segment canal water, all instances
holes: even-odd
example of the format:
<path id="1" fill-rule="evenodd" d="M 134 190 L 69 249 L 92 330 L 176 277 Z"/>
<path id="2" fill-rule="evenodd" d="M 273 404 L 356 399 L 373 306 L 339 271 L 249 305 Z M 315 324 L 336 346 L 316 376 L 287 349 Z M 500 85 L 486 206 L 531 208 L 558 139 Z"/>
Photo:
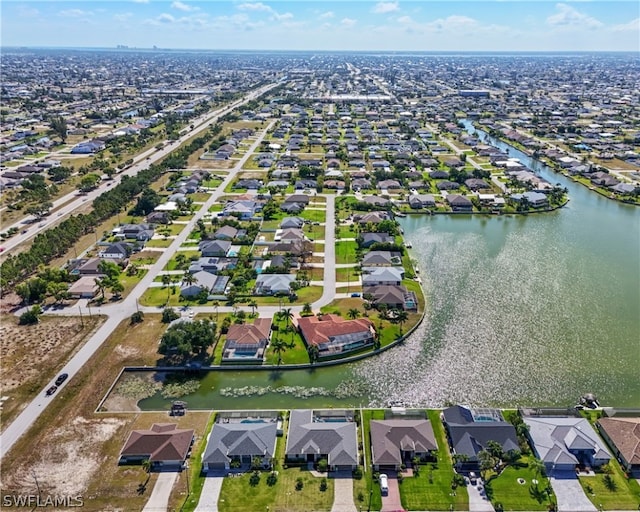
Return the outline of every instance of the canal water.
<path id="1" fill-rule="evenodd" d="M 198 392 L 185 398 L 191 408 L 221 409 L 318 407 L 401 404 L 434 408 L 449 403 L 504 406 L 531 405 L 572 405 L 586 392 L 595 393 L 603 404 L 621 407 L 640 406 L 640 209 L 609 200 L 556 173 L 513 148 L 480 134 L 554 184 L 558 183 L 569 190 L 570 203 L 557 212 L 521 216 L 485 216 L 457 215 L 411 216 L 399 219 L 418 265 L 428 303 L 425 321 L 403 345 L 362 362 L 306 372 L 212 372 L 205 377 Z M 139 403 L 144 410 L 169 407 L 158 395 Z"/>

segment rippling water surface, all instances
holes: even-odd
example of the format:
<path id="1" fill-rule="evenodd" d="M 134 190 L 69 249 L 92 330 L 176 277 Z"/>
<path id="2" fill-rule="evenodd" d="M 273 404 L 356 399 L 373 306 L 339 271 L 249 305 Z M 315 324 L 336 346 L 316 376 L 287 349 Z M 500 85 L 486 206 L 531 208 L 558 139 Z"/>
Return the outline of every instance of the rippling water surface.
<path id="1" fill-rule="evenodd" d="M 357 367 L 356 373 L 370 384 L 373 405 L 386 403 L 390 399 L 410 404 L 437 406 L 449 402 L 507 405 L 528 404 L 570 404 L 585 392 L 595 392 L 604 403 L 625 406 L 640 406 L 640 233 L 639 210 L 603 198 L 554 174 L 545 177 L 570 188 L 571 203 L 556 213 L 514 217 L 429 216 L 400 219 L 422 274 L 428 302 L 428 313 L 424 323 L 405 345 Z"/>

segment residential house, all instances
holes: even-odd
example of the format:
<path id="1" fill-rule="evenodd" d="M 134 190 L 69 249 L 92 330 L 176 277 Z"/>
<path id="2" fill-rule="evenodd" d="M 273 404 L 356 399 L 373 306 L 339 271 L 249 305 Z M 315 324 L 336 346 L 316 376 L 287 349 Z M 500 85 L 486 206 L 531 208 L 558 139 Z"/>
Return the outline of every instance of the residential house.
<path id="1" fill-rule="evenodd" d="M 301 229 L 304 224 L 304 219 L 297 217 L 285 217 L 281 222 L 279 227 L 282 229 L 296 228 Z"/>
<path id="2" fill-rule="evenodd" d="M 363 296 L 370 300 L 376 307 L 384 305 L 389 309 L 401 309 L 411 311 L 417 310 L 418 304 L 416 294 L 412 291 L 408 291 L 404 286 L 392 285 L 375 285 L 371 286 L 363 286 Z"/>
<path id="3" fill-rule="evenodd" d="M 620 462 L 623 469 L 628 473 L 640 479 L 640 417 L 612 417 L 610 418 L 602 418 L 596 422 L 596 427 L 611 449 L 612 452 Z"/>
<path id="4" fill-rule="evenodd" d="M 232 257 L 202 257 L 190 263 L 189 272 L 193 274 L 200 271 L 205 271 L 213 274 L 217 274 L 226 269 L 236 269 L 238 258 Z"/>
<path id="5" fill-rule="evenodd" d="M 612 457 L 606 445 L 586 419 L 571 417 L 525 417 L 524 422 L 529 428 L 527 434 L 531 442 L 535 455 L 543 461 L 549 475 L 566 471 L 574 472 L 578 465 L 593 467 L 598 467 L 608 462 Z"/>
<path id="6" fill-rule="evenodd" d="M 330 470 L 354 470 L 358 464 L 358 444 L 356 423 L 345 415 L 343 421 L 336 421 L 339 417 L 336 410 L 330 418 L 316 415 L 313 410 L 292 410 L 289 420 L 289 426 L 285 454 L 286 460 L 291 462 L 316 463 L 324 458 L 327 462 Z"/>
<path id="7" fill-rule="evenodd" d="M 154 224 L 169 224 L 171 219 L 168 213 L 164 211 L 155 211 L 148 214 L 146 218 L 147 223 Z"/>
<path id="8" fill-rule="evenodd" d="M 271 421 L 253 422 L 240 420 L 239 422 L 216 422 L 212 428 L 202 460 L 204 472 L 219 470 L 229 470 L 233 460 L 237 461 L 246 466 L 250 465 L 255 457 L 260 459 L 262 467 L 267 468 L 271 467 L 273 458 L 275 454 L 277 431 L 277 424 Z"/>
<path id="9" fill-rule="evenodd" d="M 257 276 L 254 292 L 255 295 L 288 295 L 290 292 L 290 284 L 295 281 L 295 276 L 291 274 L 261 274 Z"/>
<path id="10" fill-rule="evenodd" d="M 408 199 L 409 206 L 413 209 L 417 209 L 433 207 L 436 205 L 435 199 L 433 195 L 429 194 L 411 194 Z"/>
<path id="11" fill-rule="evenodd" d="M 211 295 L 223 295 L 229 281 L 229 276 L 218 276 L 205 271 L 199 271 L 192 274 L 195 279 L 195 283 L 189 284 L 183 282 L 180 289 L 180 294 L 185 297 L 193 297 L 198 295 L 204 291 Z"/>
<path id="12" fill-rule="evenodd" d="M 404 271 L 403 267 L 366 267 L 362 266 L 362 285 L 365 286 L 392 285 L 400 285 L 404 276 Z"/>
<path id="13" fill-rule="evenodd" d="M 365 318 L 346 320 L 337 315 L 329 314 L 320 316 L 301 317 L 297 320 L 298 328 L 304 340 L 308 347 L 315 346 L 318 350 L 318 357 L 326 357 L 343 354 L 373 344 L 375 336 L 375 331 L 372 322 Z"/>
<path id="14" fill-rule="evenodd" d="M 251 200 L 238 200 L 234 201 L 228 201 L 224 206 L 222 214 L 224 216 L 233 216 L 243 220 L 248 220 L 253 218 L 262 208 L 262 203 Z"/>
<path id="15" fill-rule="evenodd" d="M 98 288 L 95 281 L 99 277 L 98 275 L 92 276 L 87 275 L 81 277 L 70 286 L 68 290 L 69 295 L 73 298 L 86 298 L 91 299 L 97 294 Z"/>
<path id="16" fill-rule="evenodd" d="M 226 335 L 226 339 L 223 351 L 222 362 L 253 361 L 262 361 L 269 339 L 272 321 L 271 318 L 257 318 L 253 324 L 235 324 L 230 326 Z"/>
<path id="17" fill-rule="evenodd" d="M 401 265 L 401 255 L 399 252 L 383 251 L 371 251 L 366 253 L 361 261 L 361 265 L 369 267 L 372 266 L 384 266 Z"/>
<path id="18" fill-rule="evenodd" d="M 102 248 L 98 254 L 98 257 L 102 259 L 124 260 L 131 254 L 132 250 L 131 246 L 127 243 L 117 242 L 119 243 L 112 243 L 102 247 Z"/>
<path id="19" fill-rule="evenodd" d="M 360 214 L 354 215 L 353 221 L 357 223 L 363 225 L 368 223 L 377 224 L 386 220 L 390 220 L 392 218 L 388 212 L 379 212 L 371 212 L 364 214 Z"/>
<path id="20" fill-rule="evenodd" d="M 505 420 L 499 410 L 486 408 L 476 409 L 458 405 L 444 409 L 441 415 L 453 453 L 463 455 L 468 459 L 460 465 L 467 470 L 479 469 L 478 453 L 487 447 L 489 441 L 496 441 L 506 453 L 511 450 L 519 450 L 519 446 L 517 434 L 513 425 Z"/>
<path id="21" fill-rule="evenodd" d="M 539 208 L 548 205 L 548 199 L 545 194 L 533 191 L 529 191 L 521 194 L 511 194 L 511 199 L 517 202 L 522 202 L 523 198 L 527 200 L 529 205 L 534 208 Z"/>
<path id="22" fill-rule="evenodd" d="M 369 232 L 365 232 L 360 234 L 359 238 L 360 242 L 359 241 L 360 246 L 364 248 L 368 248 L 377 243 L 387 243 L 391 244 L 395 243 L 395 239 L 393 236 L 386 233 Z"/>
<path id="23" fill-rule="evenodd" d="M 450 195 L 452 194 L 446 196 L 446 200 L 449 205 L 454 212 L 471 212 L 473 209 L 473 204 L 470 199 L 464 196 L 458 195 Z"/>
<path id="24" fill-rule="evenodd" d="M 151 224 L 143 223 L 145 224 L 125 224 L 120 226 L 113 231 L 116 237 L 121 239 L 134 240 L 142 242 L 146 242 L 152 238 L 154 234 L 155 227 Z"/>
<path id="25" fill-rule="evenodd" d="M 392 419 L 388 420 L 371 420 L 370 425 L 370 430 L 373 471 L 399 471 L 402 465 L 411 465 L 413 459 L 417 457 L 422 461 L 435 460 L 435 454 L 438 449 L 433 429 L 430 421 L 426 419 Z"/>
<path id="26" fill-rule="evenodd" d="M 199 249 L 201 252 L 203 257 L 221 257 L 226 256 L 231 246 L 231 242 L 227 240 L 214 240 L 212 241 L 203 241 L 199 243 Z"/>
<path id="27" fill-rule="evenodd" d="M 140 463 L 145 460 L 149 461 L 154 469 L 158 470 L 171 469 L 182 469 L 185 461 L 189 455 L 194 439 L 194 429 L 178 429 L 176 424 L 155 424 L 148 430 L 133 430 L 120 453 L 119 464 L 127 464 Z"/>
<path id="28" fill-rule="evenodd" d="M 227 225 L 220 227 L 213 235 L 214 240 L 225 240 L 230 241 L 237 237 L 238 231 L 235 227 Z"/>
<path id="29" fill-rule="evenodd" d="M 482 179 L 474 178 L 470 178 L 466 180 L 465 181 L 465 186 L 471 190 L 474 191 L 488 189 L 491 187 Z"/>

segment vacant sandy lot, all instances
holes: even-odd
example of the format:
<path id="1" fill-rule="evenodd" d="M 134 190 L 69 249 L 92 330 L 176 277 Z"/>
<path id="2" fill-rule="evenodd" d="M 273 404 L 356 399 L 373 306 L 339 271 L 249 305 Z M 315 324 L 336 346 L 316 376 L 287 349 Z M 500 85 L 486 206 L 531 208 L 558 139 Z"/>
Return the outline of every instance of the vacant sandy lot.
<path id="1" fill-rule="evenodd" d="M 19 326 L 17 317 L 10 315 L 1 315 L 0 323 L 0 397 L 6 397 L 3 401 L 0 415 L 3 429 L 45 385 L 49 382 L 80 347 L 92 332 L 102 323 L 102 319 L 94 315 L 92 318 L 60 317 L 42 317 L 38 324 L 30 326 Z"/>

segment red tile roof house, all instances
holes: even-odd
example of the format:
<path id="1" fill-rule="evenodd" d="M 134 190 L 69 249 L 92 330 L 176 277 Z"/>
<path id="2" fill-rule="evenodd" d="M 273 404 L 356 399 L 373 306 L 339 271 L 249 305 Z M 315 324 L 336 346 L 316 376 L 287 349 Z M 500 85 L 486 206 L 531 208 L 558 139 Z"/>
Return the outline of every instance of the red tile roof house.
<path id="1" fill-rule="evenodd" d="M 227 333 L 224 348 L 222 362 L 231 362 L 235 363 L 250 362 L 262 362 L 263 360 L 266 347 L 269 341 L 272 319 L 270 318 L 257 318 L 253 324 L 231 325 Z"/>
<path id="2" fill-rule="evenodd" d="M 297 319 L 298 327 L 307 346 L 317 346 L 319 358 L 339 355 L 365 347 L 373 344 L 376 334 L 373 324 L 370 320 L 363 318 L 351 320 L 345 320 L 338 315 L 328 314 L 321 316 L 302 317 Z"/>
<path id="3" fill-rule="evenodd" d="M 140 463 L 145 460 L 149 460 L 152 465 L 152 469 L 158 471 L 170 469 L 181 470 L 189 453 L 194 440 L 194 430 L 178 429 L 176 424 L 155 424 L 148 430 L 136 430 L 132 431 L 120 454 L 119 464 L 131 464 Z"/>

